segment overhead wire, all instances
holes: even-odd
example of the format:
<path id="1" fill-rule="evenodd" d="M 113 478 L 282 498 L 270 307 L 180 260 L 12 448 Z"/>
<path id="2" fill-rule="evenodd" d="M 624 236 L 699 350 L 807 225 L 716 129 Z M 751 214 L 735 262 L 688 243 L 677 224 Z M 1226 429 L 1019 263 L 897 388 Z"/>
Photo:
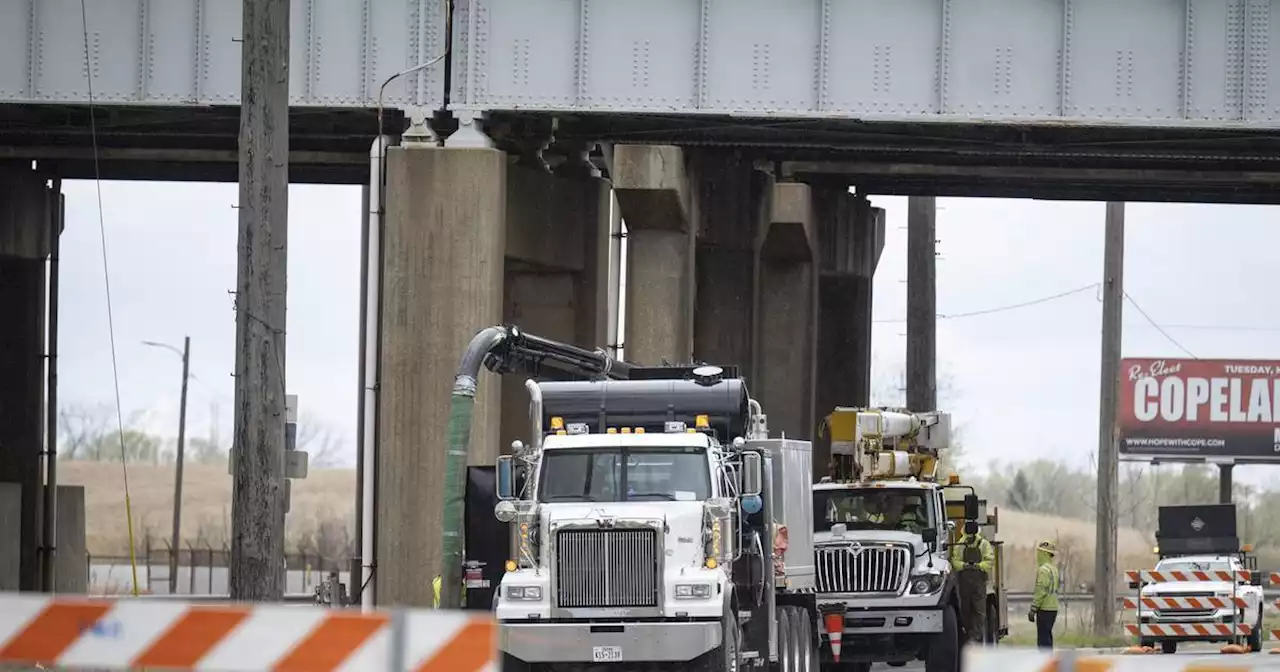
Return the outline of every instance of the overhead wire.
<path id="1" fill-rule="evenodd" d="M 960 319 L 1002 312 L 1024 308 L 1064 298 L 1100 287 L 1100 283 L 1091 283 L 1091 284 L 1063 292 L 1013 304 L 1003 305 L 991 308 L 959 313 L 947 314 L 938 313 L 936 317 L 941 320 Z M 904 323 L 906 319 L 875 319 L 874 323 Z"/>
<path id="2" fill-rule="evenodd" d="M 135 598 L 139 595 L 138 575 L 128 475 L 128 458 L 126 450 L 117 356 L 116 350 L 104 210 L 103 205 L 95 104 L 93 89 L 93 69 L 88 33 L 86 0 L 80 0 L 87 87 L 93 163 L 100 235 L 106 304 L 118 435 L 121 459 L 125 508 L 132 580 L 131 591 Z"/>
<path id="3" fill-rule="evenodd" d="M 1133 298 L 1128 292 L 1123 292 L 1124 297 L 1140 314 L 1153 327 L 1168 341 L 1183 352 L 1192 359 L 1200 359 L 1174 338 L 1149 315 Z"/>

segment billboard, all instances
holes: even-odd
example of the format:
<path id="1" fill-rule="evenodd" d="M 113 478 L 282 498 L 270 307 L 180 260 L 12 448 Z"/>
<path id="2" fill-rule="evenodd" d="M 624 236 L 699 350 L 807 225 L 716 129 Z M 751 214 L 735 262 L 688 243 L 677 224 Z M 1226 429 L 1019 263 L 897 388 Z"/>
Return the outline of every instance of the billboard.
<path id="1" fill-rule="evenodd" d="M 1121 362 L 1118 419 L 1120 455 L 1133 458 L 1233 458 L 1242 461 L 1280 461 L 1280 360 L 1218 360 L 1125 358 Z"/>

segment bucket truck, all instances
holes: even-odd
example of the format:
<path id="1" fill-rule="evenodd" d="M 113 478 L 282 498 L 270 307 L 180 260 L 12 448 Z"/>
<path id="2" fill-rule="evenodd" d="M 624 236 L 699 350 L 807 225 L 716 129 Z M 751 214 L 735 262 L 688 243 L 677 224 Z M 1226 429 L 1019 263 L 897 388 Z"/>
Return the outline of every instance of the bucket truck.
<path id="1" fill-rule="evenodd" d="M 974 520 L 995 548 L 996 559 L 985 604 L 985 639 L 992 644 L 1007 632 L 1001 545 L 995 538 L 997 518 L 985 513 L 985 503 L 953 474 L 944 485 L 935 477 L 940 455 L 950 444 L 950 415 L 942 412 L 917 413 L 902 409 L 836 408 L 823 423 L 831 437 L 830 473 L 813 486 L 817 607 L 821 616 L 821 660 L 824 668 L 867 670 L 874 661 L 900 666 L 912 660 L 924 660 L 928 672 L 956 671 L 962 644 L 967 638 L 960 622 L 961 606 L 956 577 L 949 560 L 949 549 L 957 540 L 965 522 Z"/>

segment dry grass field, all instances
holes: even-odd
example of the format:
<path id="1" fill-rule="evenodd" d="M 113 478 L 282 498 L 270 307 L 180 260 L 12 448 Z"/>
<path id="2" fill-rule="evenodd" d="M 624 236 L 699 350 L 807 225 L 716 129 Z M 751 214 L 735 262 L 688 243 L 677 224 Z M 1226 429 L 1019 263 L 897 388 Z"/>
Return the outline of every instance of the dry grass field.
<path id="1" fill-rule="evenodd" d="M 86 539 L 89 551 L 96 556 L 123 556 L 129 554 L 122 469 L 119 463 L 85 462 L 64 462 L 59 464 L 59 479 L 62 484 L 84 486 L 86 490 L 87 524 Z M 184 542 L 199 548 L 221 548 L 226 541 L 230 525 L 231 478 L 225 466 L 190 465 L 185 467 L 182 524 Z M 293 483 L 287 536 L 291 546 L 320 523 L 343 521 L 354 531 L 355 469 L 350 469 L 311 470 L 306 479 Z M 141 548 L 143 539 L 149 531 L 156 546 L 162 548 L 171 531 L 174 472 L 172 466 L 131 465 L 128 470 L 130 497 L 137 546 Z"/>
<path id="2" fill-rule="evenodd" d="M 1000 510 L 1000 537 L 1007 545 L 1006 575 L 1012 590 L 1030 590 L 1033 582 L 1034 543 L 1043 538 L 1056 539 L 1062 552 L 1060 562 L 1067 577 L 1092 577 L 1093 524 L 1073 519 Z M 60 479 L 64 484 L 85 486 L 88 510 L 87 545 L 94 555 L 125 555 L 128 551 L 122 471 L 118 463 L 70 462 L 60 464 Z M 193 546 L 221 548 L 229 530 L 231 481 L 225 466 L 192 465 L 186 468 L 183 516 L 184 539 Z M 344 522 L 354 530 L 355 471 L 351 469 L 312 470 L 307 479 L 294 483 L 288 537 L 292 546 L 320 523 Z M 173 468 L 137 464 L 128 470 L 135 530 L 139 545 L 149 530 L 156 546 L 161 548 L 170 531 L 173 478 Z M 1147 536 L 1132 529 L 1120 530 L 1120 569 L 1147 567 L 1154 560 Z"/>

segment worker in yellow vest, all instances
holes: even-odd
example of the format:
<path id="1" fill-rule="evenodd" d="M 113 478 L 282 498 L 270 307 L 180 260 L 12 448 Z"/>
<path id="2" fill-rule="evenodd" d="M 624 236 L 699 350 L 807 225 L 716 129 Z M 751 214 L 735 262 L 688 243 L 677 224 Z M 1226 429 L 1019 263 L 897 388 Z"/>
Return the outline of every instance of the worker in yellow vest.
<path id="1" fill-rule="evenodd" d="M 433 608 L 438 609 L 440 605 L 442 577 L 438 574 L 433 580 L 432 584 L 433 590 Z"/>
<path id="2" fill-rule="evenodd" d="M 1036 548 L 1037 570 L 1034 595 L 1028 618 L 1037 628 L 1037 647 L 1043 650 L 1053 650 L 1053 631 L 1059 607 L 1058 595 L 1060 580 L 1060 572 L 1054 561 L 1056 554 L 1056 547 L 1050 540 L 1040 541 Z"/>

